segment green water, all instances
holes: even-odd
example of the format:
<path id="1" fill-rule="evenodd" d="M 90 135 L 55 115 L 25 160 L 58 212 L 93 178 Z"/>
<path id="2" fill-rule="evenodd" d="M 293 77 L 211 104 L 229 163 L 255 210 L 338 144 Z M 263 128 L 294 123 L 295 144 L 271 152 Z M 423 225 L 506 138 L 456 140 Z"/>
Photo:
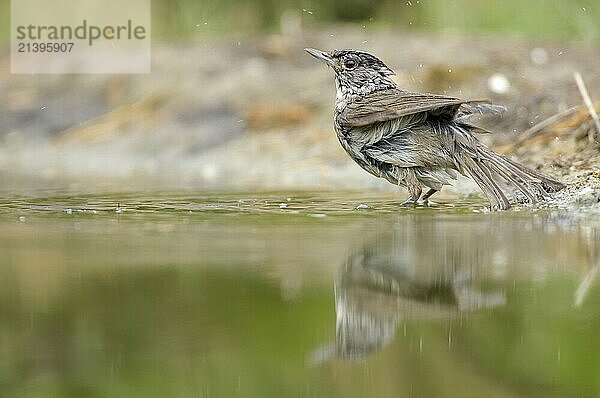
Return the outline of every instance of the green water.
<path id="1" fill-rule="evenodd" d="M 503 213 L 487 213 L 481 200 L 440 203 L 431 208 L 404 209 L 393 194 L 315 193 L 121 195 L 60 196 L 48 193 L 0 200 L 0 392 L 3 397 L 567 397 L 600 397 L 600 287 L 595 282 L 600 256 L 600 225 L 597 218 L 567 211 L 522 208 Z"/>

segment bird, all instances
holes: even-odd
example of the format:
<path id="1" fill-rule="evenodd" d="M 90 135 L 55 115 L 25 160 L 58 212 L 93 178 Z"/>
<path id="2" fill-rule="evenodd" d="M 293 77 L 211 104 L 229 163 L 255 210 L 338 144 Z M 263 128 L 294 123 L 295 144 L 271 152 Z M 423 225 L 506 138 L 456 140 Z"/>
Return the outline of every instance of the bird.
<path id="1" fill-rule="evenodd" d="M 501 114 L 505 108 L 485 100 L 465 100 L 445 95 L 411 92 L 398 87 L 392 78 L 395 73 L 378 58 L 367 52 L 353 49 L 335 50 L 328 52 L 306 47 L 306 52 L 332 69 L 335 74 L 336 95 L 334 113 L 334 126 L 337 138 L 343 148 L 352 159 L 367 172 L 408 190 L 409 196 L 402 204 L 409 206 L 429 203 L 429 198 L 457 178 L 459 174 L 469 177 L 480 187 L 493 210 L 507 210 L 512 206 L 509 198 L 536 204 L 548 198 L 549 194 L 563 189 L 566 185 L 554 179 L 493 151 L 477 139 L 476 134 L 489 132 L 472 124 L 472 118 L 476 115 L 489 114 Z"/>

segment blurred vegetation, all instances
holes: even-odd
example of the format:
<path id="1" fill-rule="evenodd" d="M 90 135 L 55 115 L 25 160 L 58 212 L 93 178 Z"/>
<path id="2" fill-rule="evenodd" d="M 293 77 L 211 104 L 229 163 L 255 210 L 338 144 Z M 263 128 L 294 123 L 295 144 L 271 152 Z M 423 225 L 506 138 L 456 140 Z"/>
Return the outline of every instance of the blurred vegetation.
<path id="1" fill-rule="evenodd" d="M 246 1 L 232 0 L 152 0 L 153 14 L 153 34 L 155 39 L 183 39 L 201 35 L 213 35 L 275 32 L 279 30 L 283 16 L 297 16 L 304 27 L 322 27 L 337 23 L 356 23 L 364 28 L 375 27 L 390 27 L 401 30 L 442 31 L 450 30 L 462 33 L 481 32 L 543 38 L 597 40 L 600 36 L 600 29 L 597 23 L 600 18 L 600 3 L 595 0 L 507 0 L 500 2 L 492 2 L 476 0 L 348 0 L 344 1 L 330 0 L 283 1 L 267 0 L 250 0 Z M 0 0 L 0 38 L 7 39 L 9 31 L 10 0 Z"/>
<path id="2" fill-rule="evenodd" d="M 252 0 L 242 2 L 237 0 L 154 0 L 154 31 L 163 37 L 185 37 L 200 33 L 206 34 L 240 32 L 254 32 L 277 31 L 283 15 L 296 13 L 301 19 L 303 26 L 317 27 L 339 22 L 344 23 L 353 22 L 365 27 L 388 27 L 429 31 L 454 30 L 458 32 L 488 32 L 524 36 L 536 36 L 563 39 L 567 38 L 593 40 L 599 37 L 598 21 L 600 17 L 600 4 L 595 0 L 507 0 L 500 2 L 491 2 L 476 0 L 408 0 L 404 1 L 386 0 L 349 0 L 345 1 L 327 0 L 292 1 Z"/>

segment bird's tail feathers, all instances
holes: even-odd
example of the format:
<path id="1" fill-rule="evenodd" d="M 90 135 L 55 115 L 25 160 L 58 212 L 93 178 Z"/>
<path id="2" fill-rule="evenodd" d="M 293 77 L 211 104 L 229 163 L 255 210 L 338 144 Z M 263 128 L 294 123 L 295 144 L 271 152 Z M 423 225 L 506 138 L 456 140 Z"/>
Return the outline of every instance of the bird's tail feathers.
<path id="1" fill-rule="evenodd" d="M 502 155 L 496 153 L 479 144 L 477 149 L 474 153 L 470 151 L 463 153 L 459 161 L 468 175 L 472 177 L 487 197 L 494 209 L 503 210 L 510 208 L 510 203 L 505 192 L 501 189 L 501 185 L 508 187 L 512 191 L 518 192 L 526 198 L 528 202 L 534 204 L 547 197 L 548 193 L 558 191 L 565 187 L 562 183 L 524 166 Z"/>

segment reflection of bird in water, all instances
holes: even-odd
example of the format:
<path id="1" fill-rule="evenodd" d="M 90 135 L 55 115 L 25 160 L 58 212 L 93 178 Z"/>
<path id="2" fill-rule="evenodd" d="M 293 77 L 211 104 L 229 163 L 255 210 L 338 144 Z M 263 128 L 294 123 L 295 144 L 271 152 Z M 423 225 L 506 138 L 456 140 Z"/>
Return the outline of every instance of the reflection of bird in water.
<path id="1" fill-rule="evenodd" d="M 451 238 L 429 253 L 417 253 L 407 248 L 393 234 L 389 234 L 364 247 L 347 260 L 335 285 L 336 331 L 336 343 L 319 350 L 312 358 L 318 362 L 333 356 L 344 358 L 359 358 L 380 349 L 392 340 L 399 322 L 418 319 L 441 319 L 455 317 L 461 313 L 497 307 L 505 303 L 504 292 L 484 293 L 475 287 L 476 281 L 486 278 L 480 274 L 482 256 L 477 247 L 466 247 L 473 242 L 463 237 Z"/>
<path id="2" fill-rule="evenodd" d="M 586 272 L 575 294 L 575 306 L 583 306 L 600 273 L 600 224 L 589 219 L 585 225 L 575 224 L 562 212 L 560 219 L 553 214 L 535 219 L 511 216 L 485 217 L 407 215 L 390 222 L 377 222 L 373 228 L 365 228 L 373 234 L 346 259 L 335 282 L 336 341 L 313 353 L 312 362 L 317 363 L 333 357 L 342 358 L 360 358 L 381 349 L 392 341 L 398 326 L 420 319 L 431 320 L 449 319 L 462 316 L 478 310 L 488 310 L 502 305 L 506 302 L 505 293 L 500 286 L 526 286 L 530 289 L 538 289 L 538 283 L 551 275 L 564 277 L 569 267 L 584 265 Z M 523 298 L 515 297 L 517 304 Z"/>

